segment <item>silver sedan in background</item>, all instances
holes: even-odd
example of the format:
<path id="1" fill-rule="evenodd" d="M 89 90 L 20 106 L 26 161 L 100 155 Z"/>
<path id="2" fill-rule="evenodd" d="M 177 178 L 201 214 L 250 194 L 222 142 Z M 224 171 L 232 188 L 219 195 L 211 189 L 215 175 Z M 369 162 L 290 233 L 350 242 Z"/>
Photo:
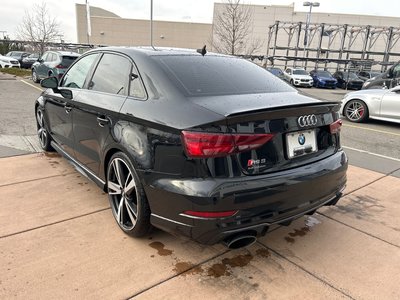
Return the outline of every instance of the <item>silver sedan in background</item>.
<path id="1" fill-rule="evenodd" d="M 366 121 L 368 118 L 400 123 L 400 86 L 397 86 L 391 89 L 369 89 L 347 93 L 342 101 L 342 105 L 340 111 L 342 115 L 346 117 L 349 121 L 358 123 Z"/>

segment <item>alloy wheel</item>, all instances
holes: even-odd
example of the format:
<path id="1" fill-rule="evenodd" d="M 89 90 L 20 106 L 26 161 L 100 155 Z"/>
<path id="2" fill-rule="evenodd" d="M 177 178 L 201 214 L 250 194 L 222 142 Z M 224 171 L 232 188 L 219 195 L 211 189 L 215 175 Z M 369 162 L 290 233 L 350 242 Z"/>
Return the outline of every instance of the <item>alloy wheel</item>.
<path id="1" fill-rule="evenodd" d="M 36 117 L 38 126 L 37 134 L 42 148 L 45 149 L 48 147 L 49 139 L 48 141 L 49 136 L 47 130 L 45 126 L 44 116 L 42 110 L 38 109 L 37 109 L 36 113 Z"/>
<path id="2" fill-rule="evenodd" d="M 107 180 L 108 192 L 111 206 L 115 219 L 124 230 L 129 231 L 135 227 L 138 219 L 138 201 L 139 197 L 138 191 L 133 173 L 128 164 L 123 159 L 116 157 L 111 162 L 109 166 Z"/>
<path id="3" fill-rule="evenodd" d="M 366 117 L 367 111 L 367 109 L 365 105 L 362 101 L 356 100 L 352 100 L 346 105 L 345 110 L 345 115 L 350 121 L 355 122 L 359 122 L 363 121 Z"/>

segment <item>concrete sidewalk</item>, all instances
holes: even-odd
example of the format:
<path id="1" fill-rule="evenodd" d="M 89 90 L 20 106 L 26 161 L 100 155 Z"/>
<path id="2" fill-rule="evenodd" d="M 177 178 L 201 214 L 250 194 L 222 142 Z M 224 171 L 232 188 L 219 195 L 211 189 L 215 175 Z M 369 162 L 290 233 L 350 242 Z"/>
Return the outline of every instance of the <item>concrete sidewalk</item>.
<path id="1" fill-rule="evenodd" d="M 147 238 L 134 239 L 123 234 L 113 219 L 106 195 L 92 183 L 78 173 L 63 159 L 56 154 L 38 153 L 0 159 L 2 170 L 0 174 L 0 299 L 69 299 L 73 298 L 136 299 L 305 299 L 400 299 L 400 289 L 398 283 L 400 264 L 400 207 L 398 203 L 400 192 L 400 178 L 395 177 L 397 164 L 391 161 L 385 162 L 393 167 L 375 171 L 358 166 L 349 166 L 346 194 L 336 207 L 322 208 L 314 216 L 301 218 L 288 227 L 280 227 L 269 233 L 252 246 L 241 250 L 229 251 L 221 245 L 205 246 L 156 230 Z M 367 157 L 359 160 L 372 162 L 375 158 Z"/>

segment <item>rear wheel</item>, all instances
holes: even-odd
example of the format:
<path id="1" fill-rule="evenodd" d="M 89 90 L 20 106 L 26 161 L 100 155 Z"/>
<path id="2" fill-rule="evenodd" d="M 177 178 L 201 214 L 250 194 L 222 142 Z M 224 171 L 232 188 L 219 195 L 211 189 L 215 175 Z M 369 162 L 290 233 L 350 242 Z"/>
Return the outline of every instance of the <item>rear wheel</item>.
<path id="1" fill-rule="evenodd" d="M 358 123 L 363 122 L 368 118 L 368 114 L 369 114 L 367 105 L 361 100 L 356 99 L 354 100 L 350 100 L 345 106 L 344 110 L 344 114 L 347 119 L 352 122 L 356 122 Z"/>
<path id="2" fill-rule="evenodd" d="M 39 83 L 39 78 L 36 71 L 33 69 L 32 72 L 32 81 L 36 83 Z"/>
<path id="3" fill-rule="evenodd" d="M 116 152 L 111 158 L 107 170 L 107 181 L 108 195 L 113 215 L 119 226 L 125 233 L 135 237 L 139 237 L 148 233 L 151 227 L 150 222 L 150 210 L 144 191 L 137 174 L 130 160 L 127 155 L 121 152 Z"/>

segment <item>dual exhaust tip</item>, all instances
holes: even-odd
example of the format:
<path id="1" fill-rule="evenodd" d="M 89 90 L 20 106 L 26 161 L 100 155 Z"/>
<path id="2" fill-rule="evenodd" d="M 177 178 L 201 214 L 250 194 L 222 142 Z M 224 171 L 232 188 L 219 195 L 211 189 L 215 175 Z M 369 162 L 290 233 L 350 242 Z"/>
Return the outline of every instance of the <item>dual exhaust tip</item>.
<path id="1" fill-rule="evenodd" d="M 232 250 L 236 249 L 239 249 L 253 244 L 257 241 L 256 234 L 250 233 L 241 233 L 243 234 L 239 234 L 231 236 L 225 239 L 223 243 L 227 248 Z"/>

